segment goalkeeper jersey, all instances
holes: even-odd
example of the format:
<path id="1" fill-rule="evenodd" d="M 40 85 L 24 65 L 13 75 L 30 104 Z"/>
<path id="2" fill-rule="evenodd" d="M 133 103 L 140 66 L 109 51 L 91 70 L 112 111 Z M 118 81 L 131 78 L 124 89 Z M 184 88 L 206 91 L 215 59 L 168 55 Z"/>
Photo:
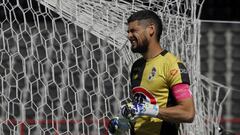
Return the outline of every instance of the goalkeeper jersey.
<path id="1" fill-rule="evenodd" d="M 150 102 L 153 104 L 157 104 L 161 107 L 167 107 L 176 105 L 176 101 L 172 94 L 171 89 L 174 85 L 182 83 L 190 84 L 188 72 L 184 64 L 176 57 L 172 54 L 166 50 L 163 50 L 159 55 L 153 58 L 145 60 L 143 57 L 134 62 L 132 67 L 130 76 L 131 78 L 131 95 L 134 101 L 140 102 L 145 101 Z M 141 116 L 134 121 L 132 134 L 141 135 L 177 135 L 179 124 L 177 123 L 172 123 L 156 118 L 145 116 Z"/>

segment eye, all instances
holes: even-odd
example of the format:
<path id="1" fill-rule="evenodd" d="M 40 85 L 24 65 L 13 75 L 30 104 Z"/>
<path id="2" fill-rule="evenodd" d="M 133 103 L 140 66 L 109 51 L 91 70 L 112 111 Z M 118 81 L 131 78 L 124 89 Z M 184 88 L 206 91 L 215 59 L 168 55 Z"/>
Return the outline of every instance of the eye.
<path id="1" fill-rule="evenodd" d="M 127 33 L 131 32 L 132 33 L 136 31 L 135 29 L 131 29 L 126 31 L 128 32 Z"/>

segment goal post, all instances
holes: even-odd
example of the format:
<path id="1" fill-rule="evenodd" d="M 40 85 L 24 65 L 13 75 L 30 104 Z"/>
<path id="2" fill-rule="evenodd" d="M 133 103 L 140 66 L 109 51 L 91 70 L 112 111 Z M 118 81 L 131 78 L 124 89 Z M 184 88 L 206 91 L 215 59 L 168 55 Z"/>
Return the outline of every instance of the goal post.
<path id="1" fill-rule="evenodd" d="M 81 0 L 2 0 L 0 4 L 0 89 L 0 133 L 12 135 L 19 134 L 23 135 L 28 134 L 67 134 L 71 135 L 80 134 L 90 135 L 97 134 L 107 134 L 106 129 L 107 123 L 109 119 L 119 114 L 119 109 L 122 102 L 129 98 L 129 75 L 131 64 L 139 55 L 132 54 L 130 50 L 129 43 L 126 37 L 126 20 L 132 12 L 142 9 L 149 9 L 154 11 L 162 18 L 164 26 L 161 41 L 161 45 L 168 50 L 175 54 L 183 60 L 189 71 L 192 84 L 191 88 L 194 97 L 197 114 L 193 124 L 183 124 L 179 132 L 182 134 L 207 135 L 213 133 L 217 133 L 217 129 L 219 122 L 218 118 L 221 112 L 221 104 L 225 98 L 218 98 L 219 102 L 206 97 L 212 95 L 211 92 L 216 93 L 215 88 L 220 86 L 214 85 L 210 82 L 200 75 L 199 37 L 200 25 L 197 9 L 202 6 L 203 1 L 197 0 Z M 205 120 L 211 115 L 211 120 Z M 211 108 L 214 104 L 215 108 Z"/>

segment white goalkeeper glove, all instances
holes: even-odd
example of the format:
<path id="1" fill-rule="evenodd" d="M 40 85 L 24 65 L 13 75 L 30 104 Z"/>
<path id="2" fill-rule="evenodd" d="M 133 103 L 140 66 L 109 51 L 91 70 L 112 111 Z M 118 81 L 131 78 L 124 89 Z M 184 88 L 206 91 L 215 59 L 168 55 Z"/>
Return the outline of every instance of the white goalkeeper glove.
<path id="1" fill-rule="evenodd" d="M 122 116 L 128 119 L 134 119 L 136 117 L 142 116 L 144 115 L 152 117 L 157 117 L 158 113 L 159 113 L 159 109 L 158 105 L 151 104 L 147 102 L 137 103 L 139 102 L 133 102 L 135 103 L 130 103 L 126 104 L 121 107 L 121 112 Z"/>

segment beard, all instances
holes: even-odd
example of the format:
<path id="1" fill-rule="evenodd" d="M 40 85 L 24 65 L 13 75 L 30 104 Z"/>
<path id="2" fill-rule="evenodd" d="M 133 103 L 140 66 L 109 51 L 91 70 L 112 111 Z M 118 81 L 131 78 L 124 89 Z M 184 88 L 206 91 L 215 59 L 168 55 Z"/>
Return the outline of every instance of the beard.
<path id="1" fill-rule="evenodd" d="M 141 53 L 142 54 L 148 51 L 148 48 L 149 42 L 146 37 L 142 40 L 142 43 L 137 42 L 137 44 L 135 48 L 133 46 L 131 47 L 131 51 L 134 53 Z"/>

